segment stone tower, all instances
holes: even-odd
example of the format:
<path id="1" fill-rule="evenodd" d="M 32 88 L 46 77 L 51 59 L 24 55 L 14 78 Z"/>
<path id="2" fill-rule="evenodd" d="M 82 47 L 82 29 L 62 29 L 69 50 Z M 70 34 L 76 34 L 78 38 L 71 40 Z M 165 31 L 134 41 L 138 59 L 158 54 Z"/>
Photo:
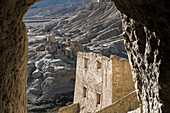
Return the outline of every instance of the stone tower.
<path id="1" fill-rule="evenodd" d="M 134 85 L 132 78 L 132 74 L 128 59 L 120 59 L 116 56 L 111 56 L 110 58 L 103 56 L 100 54 L 91 52 L 89 53 L 83 52 L 79 52 L 77 58 L 76 79 L 75 87 L 74 100 L 74 104 L 79 103 L 80 107 L 80 113 L 94 113 L 106 107 L 119 100 L 128 94 L 134 91 L 135 90 Z"/>

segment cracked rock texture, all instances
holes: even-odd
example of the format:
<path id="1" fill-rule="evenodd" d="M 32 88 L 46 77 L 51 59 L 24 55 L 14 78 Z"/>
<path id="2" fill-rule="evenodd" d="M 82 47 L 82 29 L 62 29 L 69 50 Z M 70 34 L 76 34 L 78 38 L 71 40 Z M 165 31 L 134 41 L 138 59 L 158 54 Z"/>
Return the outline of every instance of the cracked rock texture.
<path id="1" fill-rule="evenodd" d="M 169 113 L 170 111 L 170 96 L 168 96 L 170 92 L 170 59 L 170 38 L 170 34 L 169 36 L 170 30 L 170 22 L 169 20 L 170 16 L 170 12 L 169 8 L 170 4 L 170 1 L 166 0 L 138 0 L 134 1 L 128 0 L 114 0 L 117 7 L 123 15 L 123 19 L 124 33 L 125 44 L 128 54 L 132 68 L 134 81 L 135 81 L 136 89 L 138 93 L 138 97 L 141 103 L 142 109 L 144 113 L 158 113 L 162 112 Z"/>

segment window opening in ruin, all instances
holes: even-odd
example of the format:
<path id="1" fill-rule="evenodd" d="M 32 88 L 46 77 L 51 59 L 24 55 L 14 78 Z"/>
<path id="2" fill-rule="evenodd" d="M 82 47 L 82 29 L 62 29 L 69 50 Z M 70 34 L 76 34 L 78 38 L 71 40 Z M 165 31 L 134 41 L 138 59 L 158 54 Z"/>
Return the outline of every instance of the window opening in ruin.
<path id="1" fill-rule="evenodd" d="M 83 86 L 83 97 L 86 98 L 87 94 L 86 95 L 87 91 L 87 87 L 85 86 Z"/>
<path id="2" fill-rule="evenodd" d="M 88 64 L 88 59 L 86 58 L 84 58 L 84 68 L 87 68 Z"/>
<path id="3" fill-rule="evenodd" d="M 101 64 L 98 60 L 97 63 L 97 69 L 101 69 Z"/>
<path id="4" fill-rule="evenodd" d="M 100 102 L 101 94 L 97 93 L 97 105 L 101 103 Z"/>

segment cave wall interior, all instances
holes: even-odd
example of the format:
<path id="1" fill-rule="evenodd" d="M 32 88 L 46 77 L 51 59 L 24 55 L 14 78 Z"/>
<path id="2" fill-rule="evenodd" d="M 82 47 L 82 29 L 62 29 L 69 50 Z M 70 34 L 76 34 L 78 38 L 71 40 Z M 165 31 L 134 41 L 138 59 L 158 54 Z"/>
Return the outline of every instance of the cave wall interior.
<path id="1" fill-rule="evenodd" d="M 170 113 L 170 85 L 169 80 L 170 82 L 170 75 L 169 77 L 170 71 L 170 34 L 169 36 L 170 30 L 170 12 L 169 8 L 170 4 L 170 1 L 166 0 L 110 0 L 113 1 L 118 9 L 122 14 L 123 19 L 124 43 L 127 50 L 128 55 L 131 66 L 136 89 L 138 96 L 138 98 L 141 104 L 142 112 L 147 113 Z"/>
<path id="2" fill-rule="evenodd" d="M 162 104 L 160 101 L 159 94 L 160 85 L 159 84 L 159 78 L 161 59 L 158 59 L 159 51 L 158 49 L 152 50 L 151 47 L 151 40 L 156 38 L 155 32 L 151 32 L 144 26 L 139 25 L 141 24 L 136 24 L 134 20 L 133 19 L 129 19 L 125 14 L 123 17 L 123 23 L 125 27 L 124 32 L 125 30 L 124 34 L 126 49 L 128 50 L 128 54 L 131 65 L 132 66 L 133 78 L 135 82 L 135 86 L 137 90 L 138 96 L 141 103 L 142 103 L 143 111 L 144 112 L 158 113 L 161 112 L 161 108 Z M 154 59 L 150 59 L 150 53 L 153 52 L 153 56 L 151 57 Z M 139 43 L 143 43 L 143 48 L 138 45 Z M 157 40 L 157 45 L 160 45 L 160 40 Z M 152 60 L 152 63 L 148 61 L 148 60 Z M 143 38 L 141 39 L 140 37 L 142 36 Z"/>
<path id="3" fill-rule="evenodd" d="M 27 72 L 28 52 L 28 44 L 27 31 L 24 23 L 23 22 L 23 18 L 25 14 L 30 8 L 37 0 L 1 0 L 0 3 L 0 113 L 26 113 L 27 111 L 27 106 L 26 108 L 27 100 L 26 96 L 27 80 Z"/>

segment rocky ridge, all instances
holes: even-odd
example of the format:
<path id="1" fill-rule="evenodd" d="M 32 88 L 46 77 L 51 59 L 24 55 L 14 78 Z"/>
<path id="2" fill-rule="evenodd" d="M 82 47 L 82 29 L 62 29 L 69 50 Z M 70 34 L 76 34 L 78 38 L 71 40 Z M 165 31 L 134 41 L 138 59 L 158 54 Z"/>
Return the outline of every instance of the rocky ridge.
<path id="1" fill-rule="evenodd" d="M 122 33 L 122 25 L 121 16 L 119 12 L 116 7 L 112 4 L 108 2 L 103 2 L 103 4 L 101 4 L 94 2 L 95 3 L 90 3 L 86 6 L 86 10 L 81 11 L 76 13 L 70 17 L 65 17 L 58 19 L 54 20 L 51 22 L 44 24 L 46 25 L 41 25 L 37 27 L 30 29 L 31 32 L 36 33 L 46 33 L 53 32 L 53 33 L 61 36 L 64 38 L 68 38 L 72 41 L 76 41 L 83 45 L 91 49 L 89 50 L 98 51 L 103 51 L 104 56 L 105 55 L 113 54 L 117 53 L 118 55 L 123 57 L 127 57 L 125 53 L 126 53 L 125 49 L 124 49 Z M 115 52 L 105 53 L 104 49 L 105 50 L 109 48 L 114 48 Z M 114 46 L 119 46 L 118 48 Z"/>
<path id="2" fill-rule="evenodd" d="M 86 8 L 86 4 L 89 2 L 74 2 L 72 3 L 66 3 L 53 5 L 49 5 L 45 7 L 32 8 L 27 12 L 25 16 L 24 15 L 25 20 L 28 19 L 37 19 L 45 17 L 44 18 L 50 17 L 49 18 L 51 17 L 52 18 L 61 18 L 63 16 L 68 15 L 66 16 L 70 16 L 74 13 L 85 9 Z"/>

